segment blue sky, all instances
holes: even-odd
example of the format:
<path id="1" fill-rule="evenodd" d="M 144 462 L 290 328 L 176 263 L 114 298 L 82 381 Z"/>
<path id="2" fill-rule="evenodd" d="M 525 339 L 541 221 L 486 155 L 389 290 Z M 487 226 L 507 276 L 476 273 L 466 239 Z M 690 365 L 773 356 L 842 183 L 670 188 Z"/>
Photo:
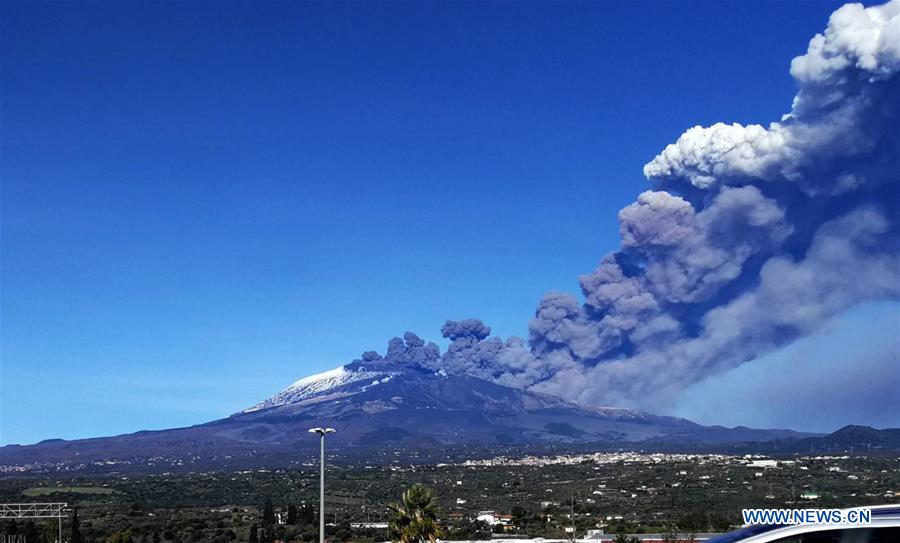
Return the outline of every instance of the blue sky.
<path id="1" fill-rule="evenodd" d="M 2 343 L 0 443 L 26 443 L 54 437 L 75 438 L 192 424 L 229 414 L 256 402 L 302 376 L 341 364 L 409 329 L 436 341 L 444 319 L 478 316 L 501 335 L 522 335 L 541 295 L 549 290 L 578 291 L 577 275 L 592 270 L 601 256 L 619 246 L 617 211 L 647 187 L 640 168 L 687 127 L 720 121 L 769 122 L 788 110 L 795 90 L 787 69 L 838 3 L 177 3 L 4 3 L 2 9 Z M 675 408 L 706 423 L 804 425 L 784 415 L 750 416 L 743 406 L 714 406 L 708 401 Z M 897 312 L 882 305 L 848 314 L 833 326 L 852 336 L 876 316 L 895 325 Z M 889 325 L 872 332 L 885 341 L 898 329 Z"/>

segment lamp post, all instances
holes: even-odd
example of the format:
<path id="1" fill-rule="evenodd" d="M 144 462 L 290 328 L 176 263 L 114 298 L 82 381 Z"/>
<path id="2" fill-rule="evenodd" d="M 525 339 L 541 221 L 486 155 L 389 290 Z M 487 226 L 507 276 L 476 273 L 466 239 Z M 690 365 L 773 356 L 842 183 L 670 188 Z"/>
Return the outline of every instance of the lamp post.
<path id="1" fill-rule="evenodd" d="M 332 428 L 325 428 L 318 427 L 307 430 L 320 436 L 320 508 L 319 514 L 320 526 L 320 532 L 319 543 L 325 543 L 325 492 L 324 488 L 325 480 L 325 449 L 324 441 L 325 435 L 337 431 Z"/>

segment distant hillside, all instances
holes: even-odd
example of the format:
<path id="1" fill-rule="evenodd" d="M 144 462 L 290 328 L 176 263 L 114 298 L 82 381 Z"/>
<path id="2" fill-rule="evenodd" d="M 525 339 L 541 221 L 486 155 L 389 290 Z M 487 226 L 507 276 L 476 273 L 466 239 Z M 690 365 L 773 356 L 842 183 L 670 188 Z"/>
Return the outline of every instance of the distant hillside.
<path id="1" fill-rule="evenodd" d="M 850 452 L 863 454 L 900 451 L 900 428 L 876 429 L 868 426 L 848 425 L 826 436 L 805 438 L 797 440 L 793 445 L 794 451 L 798 453 L 818 454 L 823 453 Z"/>

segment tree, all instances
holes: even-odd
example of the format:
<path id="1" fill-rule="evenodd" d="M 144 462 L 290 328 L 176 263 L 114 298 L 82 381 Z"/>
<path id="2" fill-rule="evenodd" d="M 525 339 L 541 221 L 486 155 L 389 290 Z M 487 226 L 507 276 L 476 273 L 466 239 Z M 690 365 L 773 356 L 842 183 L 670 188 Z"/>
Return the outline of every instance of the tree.
<path id="1" fill-rule="evenodd" d="M 107 543 L 130 543 L 132 540 L 132 532 L 129 530 L 115 532 L 106 538 L 105 541 Z"/>
<path id="2" fill-rule="evenodd" d="M 78 515 L 78 510 L 76 506 L 73 510 L 73 513 L 71 522 L 70 543 L 83 543 L 83 539 L 80 530 L 80 523 Z"/>
<path id="3" fill-rule="evenodd" d="M 388 505 L 393 517 L 389 523 L 389 530 L 392 540 L 402 543 L 421 543 L 427 542 L 435 543 L 438 537 L 443 536 L 444 532 L 437 522 L 438 509 L 433 492 L 428 488 L 419 484 L 414 484 L 404 492 L 400 503 Z"/>
<path id="4" fill-rule="evenodd" d="M 514 505 L 511 510 L 511 514 L 517 524 L 524 520 L 527 514 L 525 508 L 520 505 Z"/>
<path id="5" fill-rule="evenodd" d="M 679 520 L 678 527 L 682 530 L 697 532 L 705 530 L 709 524 L 707 516 L 703 511 L 693 510 L 683 515 Z"/>
<path id="6" fill-rule="evenodd" d="M 287 516 L 286 523 L 290 525 L 294 525 L 297 523 L 298 515 L 297 508 L 293 504 L 289 504 L 287 510 Z"/>
<path id="7" fill-rule="evenodd" d="M 248 543 L 259 543 L 258 528 L 256 524 L 252 524 L 250 528 Z"/>
<path id="8" fill-rule="evenodd" d="M 5 520 L 0 526 L 0 534 L 5 535 L 14 535 L 18 534 L 18 526 L 14 520 Z"/>
<path id="9" fill-rule="evenodd" d="M 275 521 L 276 523 L 274 508 L 271 500 L 267 499 L 264 504 L 262 520 L 262 531 L 260 535 L 260 543 L 273 543 L 275 539 L 274 527 Z"/>
<path id="10" fill-rule="evenodd" d="M 19 527 L 18 533 L 24 535 L 25 541 L 29 543 L 39 541 L 40 535 L 34 522 L 34 521 L 29 520 Z"/>
<path id="11" fill-rule="evenodd" d="M 731 529 L 731 521 L 727 516 L 720 513 L 714 513 L 710 515 L 710 522 L 712 529 L 716 532 L 722 533 L 727 532 Z"/>
<path id="12" fill-rule="evenodd" d="M 269 526 L 274 524 L 276 519 L 275 518 L 274 508 L 271 500 L 267 499 L 265 502 L 263 512 L 262 522 L 264 526 Z"/>
<path id="13" fill-rule="evenodd" d="M 302 504 L 298 515 L 298 519 L 300 522 L 300 524 L 311 524 L 315 523 L 316 519 L 316 514 L 315 507 L 310 504 Z"/>
<path id="14" fill-rule="evenodd" d="M 629 536 L 621 532 L 616 535 L 614 542 L 617 543 L 640 543 L 640 539 L 634 536 Z"/>

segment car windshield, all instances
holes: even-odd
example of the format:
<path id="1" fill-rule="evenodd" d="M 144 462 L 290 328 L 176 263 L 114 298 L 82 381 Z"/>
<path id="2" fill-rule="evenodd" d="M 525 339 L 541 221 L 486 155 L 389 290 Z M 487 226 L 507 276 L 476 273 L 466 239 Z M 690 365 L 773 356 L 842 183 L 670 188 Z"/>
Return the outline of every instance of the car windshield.
<path id="1" fill-rule="evenodd" d="M 733 543 L 738 542 L 746 538 L 779 528 L 782 525 L 753 525 L 709 539 L 704 543 Z"/>

